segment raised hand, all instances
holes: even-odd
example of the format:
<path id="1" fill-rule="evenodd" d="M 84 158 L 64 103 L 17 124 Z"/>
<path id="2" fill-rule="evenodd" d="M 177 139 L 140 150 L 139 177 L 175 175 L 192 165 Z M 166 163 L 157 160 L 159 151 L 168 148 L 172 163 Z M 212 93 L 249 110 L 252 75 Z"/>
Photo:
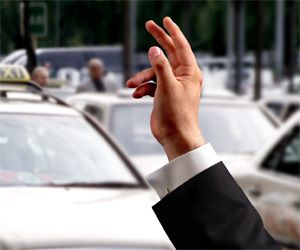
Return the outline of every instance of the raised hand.
<path id="1" fill-rule="evenodd" d="M 154 106 L 151 115 L 150 123 L 152 132 L 154 136 L 161 144 L 164 148 L 169 159 L 171 160 L 202 145 L 205 143 L 198 124 L 198 113 L 202 82 L 202 74 L 198 66 L 192 50 L 187 40 L 177 25 L 168 17 L 163 18 L 163 24 L 168 33 L 153 21 L 146 22 L 146 30 L 152 35 L 165 51 L 168 57 L 168 59 L 159 47 L 151 47 L 148 53 L 149 59 L 152 67 L 136 74 L 136 75 L 127 81 L 128 88 L 136 88 L 133 97 L 138 98 L 149 95 L 154 97 Z M 156 80 L 157 84 L 147 83 L 147 81 Z"/>

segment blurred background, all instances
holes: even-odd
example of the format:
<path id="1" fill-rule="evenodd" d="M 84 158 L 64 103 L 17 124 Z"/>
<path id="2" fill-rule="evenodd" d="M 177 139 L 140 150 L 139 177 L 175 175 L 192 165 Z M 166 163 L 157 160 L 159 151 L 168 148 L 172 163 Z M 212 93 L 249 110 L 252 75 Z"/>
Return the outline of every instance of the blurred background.
<path id="1" fill-rule="evenodd" d="M 26 65 L 30 71 L 36 66 L 49 62 L 54 70 L 50 76 L 57 78 L 57 71 L 63 67 L 74 68 L 80 72 L 88 60 L 88 56 L 79 58 L 83 61 L 77 63 L 74 55 L 72 61 L 63 65 L 53 58 L 54 51 L 48 56 L 30 53 L 31 49 L 97 46 L 120 46 L 120 51 L 116 53 L 115 60 L 103 58 L 106 64 L 111 64 L 127 78 L 136 71 L 149 66 L 146 54 L 148 48 L 155 42 L 145 30 L 144 25 L 147 20 L 152 19 L 160 23 L 163 17 L 168 15 L 179 24 L 193 47 L 200 65 L 204 69 L 218 69 L 237 72 L 227 77 L 226 82 L 238 94 L 249 90 L 255 99 L 260 99 L 261 85 L 273 85 L 285 87 L 286 92 L 299 92 L 299 51 L 299 1 L 138 1 L 134 2 L 123 1 L 32 1 L 30 8 L 23 7 L 30 2 L 2 0 L 1 5 L 1 57 L 5 57 L 16 50 L 25 48 L 29 54 L 29 61 L 21 60 L 20 55 L 12 61 Z M 258 87 L 249 89 L 247 85 L 254 83 L 254 78 Z M 260 77 L 255 78 L 258 73 Z"/>
<path id="2" fill-rule="evenodd" d="M 258 210 L 269 232 L 288 249 L 300 248 L 300 188 L 299 184 L 300 158 L 300 1 L 293 0 L 248 1 L 244 0 L 162 1 L 127 0 L 61 1 L 57 0 L 39 1 L 0 0 L 0 77 L 2 88 L 0 114 L 0 197 L 6 204 L 0 219 L 0 248 L 67 248 L 132 249 L 166 249 L 173 248 L 149 209 L 157 199 L 153 190 L 148 188 L 142 177 L 164 165 L 168 161 L 162 149 L 152 136 L 148 121 L 152 108 L 152 99 L 147 97 L 137 101 L 131 98 L 131 91 L 125 88 L 125 81 L 134 74 L 150 66 L 147 56 L 147 50 L 157 42 L 145 31 L 145 22 L 151 19 L 162 25 L 163 16 L 169 16 L 180 26 L 193 48 L 198 64 L 204 74 L 203 98 L 199 114 L 199 123 L 206 140 L 212 144 L 234 177 Z M 26 97 L 10 97 L 7 93 L 13 91 L 10 86 L 14 81 L 28 84 L 23 91 Z M 26 67 L 32 80 L 25 80 L 25 73 L 21 67 Z M 31 81 L 36 86 L 32 92 Z M 16 207 L 21 210 L 18 217 Z M 96 125 L 97 132 L 91 130 Z"/>

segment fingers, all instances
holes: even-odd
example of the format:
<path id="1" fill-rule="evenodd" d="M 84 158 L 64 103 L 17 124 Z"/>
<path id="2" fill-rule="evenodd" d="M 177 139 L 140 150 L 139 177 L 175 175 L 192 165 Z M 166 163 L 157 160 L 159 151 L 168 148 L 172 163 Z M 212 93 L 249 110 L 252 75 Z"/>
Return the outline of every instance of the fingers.
<path id="1" fill-rule="evenodd" d="M 195 61 L 194 55 L 192 50 L 188 41 L 183 34 L 178 26 L 172 21 L 170 17 L 165 17 L 163 20 L 163 25 L 170 35 L 173 42 L 177 50 L 178 55 L 177 56 L 184 65 L 189 65 L 194 63 Z"/>
<path id="2" fill-rule="evenodd" d="M 135 88 L 141 84 L 151 80 L 155 80 L 156 77 L 153 68 L 149 68 L 147 69 L 142 71 L 138 73 L 128 80 L 127 81 L 126 83 L 127 87 L 131 88 Z"/>
<path id="3" fill-rule="evenodd" d="M 157 78 L 157 82 L 160 84 L 168 85 L 175 82 L 177 80 L 176 79 L 172 71 L 172 69 L 170 65 L 168 60 L 160 48 L 156 47 L 151 47 L 149 50 L 148 54 L 149 60 L 151 64 Z"/>
<path id="4" fill-rule="evenodd" d="M 140 84 L 142 85 L 138 86 L 136 90 L 134 91 L 133 96 L 135 98 L 141 98 L 147 95 L 154 97 L 155 92 L 157 84 L 149 82 L 148 83 Z"/>
<path id="5" fill-rule="evenodd" d="M 153 20 L 146 22 L 146 28 L 147 30 L 157 41 L 164 49 L 168 54 L 171 53 L 173 53 L 176 49 L 174 44 L 170 36 L 160 27 L 153 21 L 151 21 Z"/>
<path id="6" fill-rule="evenodd" d="M 183 49 L 190 48 L 189 43 L 183 34 L 178 26 L 172 21 L 170 17 L 165 17 L 163 20 L 163 24 L 166 29 L 170 35 L 174 44 L 177 49 Z"/>
<path id="7" fill-rule="evenodd" d="M 161 27 L 157 25 L 154 21 L 150 20 L 151 21 L 146 22 L 146 28 L 147 30 L 156 40 L 163 48 L 166 52 L 169 58 L 171 64 L 173 68 L 176 68 L 177 64 L 176 58 L 175 56 L 176 48 L 171 38 Z"/>

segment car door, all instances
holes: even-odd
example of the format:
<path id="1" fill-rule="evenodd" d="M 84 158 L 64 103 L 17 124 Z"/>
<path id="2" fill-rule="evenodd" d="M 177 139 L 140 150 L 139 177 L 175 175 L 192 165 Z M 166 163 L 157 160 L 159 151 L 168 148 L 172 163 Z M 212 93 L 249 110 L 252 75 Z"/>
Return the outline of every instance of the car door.
<path id="1" fill-rule="evenodd" d="M 238 181 L 261 216 L 267 230 L 278 240 L 289 247 L 299 247 L 300 235 L 300 188 L 299 183 L 300 161 L 300 127 L 298 123 L 288 131 L 266 156 L 259 169 L 256 173 L 243 178 Z"/>

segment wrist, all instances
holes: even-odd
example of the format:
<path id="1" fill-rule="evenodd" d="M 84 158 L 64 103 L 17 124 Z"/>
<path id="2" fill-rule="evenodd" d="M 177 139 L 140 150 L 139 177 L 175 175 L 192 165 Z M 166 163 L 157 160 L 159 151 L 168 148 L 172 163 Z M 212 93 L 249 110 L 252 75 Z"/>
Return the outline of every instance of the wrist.
<path id="1" fill-rule="evenodd" d="M 161 143 L 166 153 L 169 160 L 170 161 L 180 156 L 201 146 L 205 144 L 205 141 L 201 133 L 200 129 L 196 130 L 193 131 L 195 132 L 183 133 L 178 133 L 168 137 L 164 139 Z"/>

